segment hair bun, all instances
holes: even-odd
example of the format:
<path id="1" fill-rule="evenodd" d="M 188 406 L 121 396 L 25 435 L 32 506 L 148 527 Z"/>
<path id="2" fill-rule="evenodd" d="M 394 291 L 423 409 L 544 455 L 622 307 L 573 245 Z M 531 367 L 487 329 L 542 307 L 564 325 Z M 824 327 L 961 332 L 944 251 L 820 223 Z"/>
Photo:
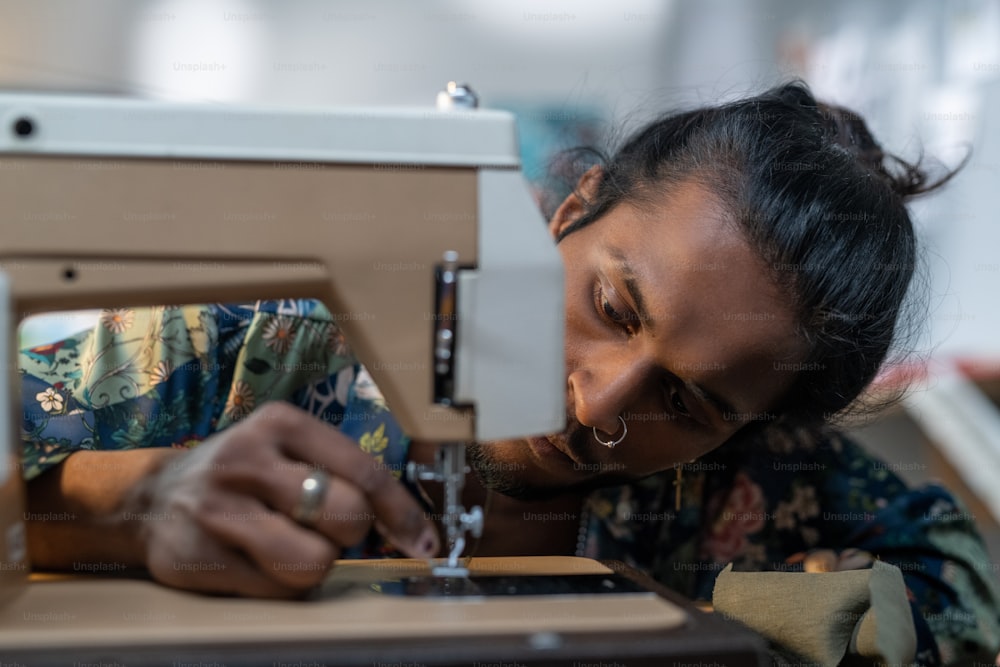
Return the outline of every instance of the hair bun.
<path id="1" fill-rule="evenodd" d="M 949 180 L 956 172 L 950 172 L 940 179 L 932 182 L 928 174 L 919 163 L 910 163 L 894 155 L 884 152 L 869 130 L 862 117 L 846 108 L 817 101 L 816 108 L 823 121 L 824 136 L 834 144 L 844 149 L 855 157 L 859 162 L 884 180 L 897 195 L 905 200 L 934 190 Z"/>

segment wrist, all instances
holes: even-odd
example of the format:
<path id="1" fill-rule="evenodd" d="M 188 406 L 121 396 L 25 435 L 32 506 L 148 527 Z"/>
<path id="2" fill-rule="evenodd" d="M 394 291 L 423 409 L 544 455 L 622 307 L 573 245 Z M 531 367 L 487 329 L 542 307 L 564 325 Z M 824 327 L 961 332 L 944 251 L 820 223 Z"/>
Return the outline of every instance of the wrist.
<path id="1" fill-rule="evenodd" d="M 29 517 L 72 517 L 68 520 L 27 520 L 27 531 L 30 557 L 34 566 L 41 569 L 75 569 L 82 563 L 104 563 L 127 567 L 145 567 L 146 557 L 143 521 L 139 520 L 151 505 L 155 483 L 174 459 L 186 452 L 167 448 L 149 448 L 133 450 L 109 451 L 84 450 L 74 453 L 61 463 L 30 481 L 27 486 Z"/>
<path id="2" fill-rule="evenodd" d="M 177 464 L 177 459 L 188 454 L 187 450 L 167 448 L 149 449 L 150 455 L 142 461 L 131 484 L 120 496 L 120 501 L 109 517 L 115 531 L 123 537 L 128 547 L 128 561 L 146 567 L 148 558 L 148 545 L 152 526 L 158 521 L 165 520 L 164 511 L 158 507 L 161 489 L 169 477 L 169 470 Z"/>

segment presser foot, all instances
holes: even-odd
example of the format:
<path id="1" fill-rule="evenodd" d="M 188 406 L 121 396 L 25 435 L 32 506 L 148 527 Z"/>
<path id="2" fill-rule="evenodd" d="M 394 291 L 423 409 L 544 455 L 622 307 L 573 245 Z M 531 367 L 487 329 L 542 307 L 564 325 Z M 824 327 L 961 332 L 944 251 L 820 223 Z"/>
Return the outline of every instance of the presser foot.
<path id="1" fill-rule="evenodd" d="M 478 539 L 483 533 L 484 513 L 481 507 L 475 506 L 467 511 L 461 503 L 461 491 L 464 485 L 464 476 L 471 471 L 465 464 L 465 452 L 463 443 L 454 443 L 439 447 L 434 466 L 424 466 L 410 462 L 407 466 L 407 479 L 414 482 L 426 480 L 442 483 L 444 492 L 444 510 L 442 514 L 445 535 L 449 549 L 447 558 L 429 561 L 432 576 L 441 577 L 467 577 L 469 572 L 460 558 L 466 544 L 465 534 L 467 533 Z"/>
<path id="2" fill-rule="evenodd" d="M 468 569 L 460 558 L 460 556 L 465 546 L 465 542 L 464 537 L 458 537 L 451 546 L 449 554 L 446 558 L 431 560 L 429 564 L 431 569 L 432 576 L 439 577 L 466 577 L 470 574 Z"/>

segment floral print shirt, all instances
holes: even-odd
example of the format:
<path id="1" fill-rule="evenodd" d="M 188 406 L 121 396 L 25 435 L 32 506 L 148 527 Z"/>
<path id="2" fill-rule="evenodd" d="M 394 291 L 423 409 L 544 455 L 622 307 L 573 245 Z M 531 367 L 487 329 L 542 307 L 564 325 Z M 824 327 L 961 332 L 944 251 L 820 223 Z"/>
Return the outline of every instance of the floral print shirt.
<path id="1" fill-rule="evenodd" d="M 909 490 L 888 468 L 836 432 L 783 431 L 775 428 L 752 440 L 729 443 L 684 468 L 681 509 L 675 507 L 674 471 L 592 493 L 582 518 L 585 556 L 624 560 L 690 598 L 710 600 L 715 577 L 728 562 L 743 570 L 800 570 L 807 559 L 820 559 L 829 570 L 867 567 L 875 558 L 897 565 L 905 577 L 917 630 L 919 666 L 992 659 L 1000 645 L 1000 596 L 995 571 L 967 510 L 940 485 Z M 105 310 L 95 330 L 21 352 L 19 363 L 23 403 L 23 451 L 25 476 L 30 480 L 78 450 L 150 447 L 192 447 L 271 400 L 286 400 L 337 426 L 400 477 L 410 443 L 392 417 L 366 369 L 355 361 L 333 317 L 320 303 L 306 299 L 249 303 Z M 374 535 L 351 556 L 396 555 Z"/>

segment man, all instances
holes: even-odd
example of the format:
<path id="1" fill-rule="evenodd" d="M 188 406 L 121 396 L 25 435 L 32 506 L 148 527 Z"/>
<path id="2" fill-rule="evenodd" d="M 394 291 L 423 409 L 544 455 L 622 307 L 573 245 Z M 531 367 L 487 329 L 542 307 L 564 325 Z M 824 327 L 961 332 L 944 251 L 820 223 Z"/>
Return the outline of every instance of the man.
<path id="1" fill-rule="evenodd" d="M 872 156 L 868 131 L 851 126 L 847 141 L 802 87 L 792 85 L 740 103 L 664 118 L 636 134 L 606 167 L 588 170 L 548 223 L 566 266 L 567 430 L 551 436 L 469 445 L 475 470 L 464 500 L 486 506 L 485 534 L 470 550 L 478 555 L 578 553 L 623 558 L 690 596 L 707 597 L 719 568 L 731 561 L 749 569 L 783 569 L 819 556 L 825 569 L 865 566 L 875 557 L 901 565 L 912 593 L 922 665 L 998 644 L 995 582 L 974 564 L 988 560 L 969 522 L 947 492 L 937 488 L 911 492 L 844 439 L 815 427 L 813 416 L 844 409 L 874 376 L 888 349 L 913 266 L 913 234 L 903 202 L 916 186 L 895 181 Z M 441 553 L 441 541 L 426 512 L 440 506 L 439 489 L 409 490 L 398 478 L 404 461 L 429 461 L 433 444 L 407 442 L 361 369 L 353 364 L 332 318 L 316 303 L 106 311 L 96 331 L 23 356 L 26 460 L 31 510 L 73 514 L 73 522 L 28 522 L 31 557 L 41 567 L 67 567 L 84 560 L 146 567 L 157 580 L 186 589 L 290 597 L 320 582 L 336 557 L 394 552 L 421 558 Z M 301 500 L 315 472 L 328 481 L 320 512 L 304 518 Z M 990 618 L 986 625 L 942 619 L 954 613 Z M 775 157 L 816 168 L 774 169 Z M 880 266 L 910 266 L 908 271 L 883 271 Z"/>
<path id="2" fill-rule="evenodd" d="M 618 479 L 636 479 L 693 459 L 723 443 L 755 414 L 764 414 L 791 380 L 791 374 L 777 369 L 796 346 L 792 316 L 775 289 L 761 290 L 765 269 L 729 225 L 721 205 L 703 188 L 692 183 L 665 205 L 669 226 L 624 207 L 610 214 L 607 220 L 569 236 L 559 245 L 567 268 L 568 387 L 570 429 L 555 437 L 473 445 L 473 455 L 501 495 L 493 499 L 479 553 L 573 553 L 579 520 L 564 522 L 561 544 L 554 543 L 553 526 L 522 522 L 523 511 L 561 508 L 578 518 L 585 491 Z M 155 577 L 175 585 L 255 595 L 287 595 L 318 582 L 340 551 L 356 545 L 377 521 L 393 544 L 413 557 L 437 554 L 441 542 L 421 507 L 390 472 L 377 470 L 354 442 L 303 413 L 274 403 L 249 412 L 262 399 L 236 379 L 221 417 L 236 424 L 188 454 L 175 449 L 141 449 L 115 452 L 79 451 L 48 476 L 62 488 L 62 501 L 90 497 L 95 484 L 102 490 L 91 508 L 71 502 L 61 510 L 97 520 L 100 510 L 114 510 L 130 517 L 171 517 L 161 521 L 99 521 L 103 529 L 84 521 L 44 529 L 65 531 L 65 539 L 31 540 L 36 561 L 45 565 L 50 557 L 110 559 L 148 567 Z M 302 482 L 314 466 L 332 474 L 324 505 L 325 515 L 353 517 L 347 521 L 328 519 L 306 528 L 291 520 Z M 292 352 L 294 319 L 278 316 L 261 327 L 261 339 L 276 361 Z M 104 331 L 110 339 L 136 336 L 133 311 L 105 315 Z M 583 198 L 573 195 L 550 223 L 554 236 L 583 213 Z M 174 562 L 223 561 L 227 568 L 207 576 L 174 567 Z M 614 450 L 596 443 L 593 428 L 605 439 L 619 431 L 624 422 L 630 435 Z M 736 287 L 725 273 L 691 270 L 714 263 L 750 277 Z M 720 319 L 719 312 L 770 313 L 769 319 L 753 322 Z M 409 458 L 430 461 L 434 443 L 414 443 Z M 181 358 L 152 367 L 166 375 L 190 360 Z M 680 446 L 661 450 L 635 445 L 660 439 Z M 592 189 L 599 172 L 594 169 L 582 185 Z M 86 554 L 73 553 L 84 543 L 100 551 Z M 253 521 L 227 521 L 225 516 L 254 516 Z M 290 567 L 292 561 L 315 563 L 314 568 Z M 482 485 L 470 484 L 469 496 L 483 493 Z M 531 504 L 517 498 L 556 497 Z M 660 248 L 668 248 L 669 261 L 662 261 Z M 89 395 L 109 390 L 97 384 Z M 33 500 L 53 497 L 33 491 Z"/>

